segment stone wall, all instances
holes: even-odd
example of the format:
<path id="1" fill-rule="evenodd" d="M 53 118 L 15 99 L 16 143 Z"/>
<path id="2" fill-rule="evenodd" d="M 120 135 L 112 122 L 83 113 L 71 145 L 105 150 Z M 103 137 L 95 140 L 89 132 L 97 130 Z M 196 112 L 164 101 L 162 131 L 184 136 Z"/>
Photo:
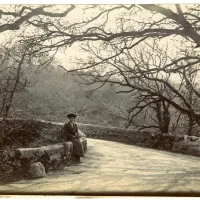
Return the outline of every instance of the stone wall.
<path id="1" fill-rule="evenodd" d="M 46 172 L 50 170 L 62 169 L 65 166 L 70 166 L 72 162 L 73 150 L 73 144 L 70 142 L 63 142 L 65 143 L 60 143 L 52 145 L 33 148 L 19 148 L 10 151 L 6 150 L 5 151 L 1 150 L 0 153 L 0 180 L 2 181 L 9 180 L 13 181 L 15 178 L 19 180 L 26 177 L 38 178 L 46 176 Z"/>
<path id="2" fill-rule="evenodd" d="M 107 140 L 126 143 L 140 146 L 153 148 L 167 150 L 172 150 L 174 145 L 176 142 L 184 139 L 184 136 L 176 136 L 168 134 L 164 134 L 153 133 L 146 131 L 140 131 L 136 129 L 135 130 L 125 129 L 113 127 L 107 127 L 95 125 L 78 123 L 79 131 L 84 136 L 83 132 L 85 133 L 88 138 L 102 139 Z M 52 140 L 50 141 L 59 142 L 64 142 L 63 137 L 63 129 L 64 123 L 52 122 L 40 120 L 35 120 L 34 123 L 39 124 L 40 124 L 41 129 L 40 130 L 40 135 L 43 141 L 47 138 Z M 21 122 L 25 120 L 18 119 L 17 120 Z"/>
<path id="3" fill-rule="evenodd" d="M 85 134 L 87 138 L 101 139 L 119 142 L 135 145 L 152 148 L 171 151 L 175 152 L 183 153 L 200 156 L 200 137 L 167 134 L 163 134 L 153 133 L 146 131 L 131 130 L 127 129 L 122 129 L 114 127 L 106 127 L 94 125 L 86 124 L 82 124 L 78 123 L 79 131 L 80 136 L 82 136 L 82 141 L 84 144 L 84 148 L 86 152 L 87 148 L 87 141 L 85 138 Z M 39 155 L 41 163 L 43 163 L 46 169 L 48 166 L 48 162 L 52 163 L 54 159 L 54 161 L 61 159 L 61 160 L 68 155 L 72 154 L 72 148 L 71 144 L 63 141 L 63 129 L 64 123 L 51 122 L 39 120 L 37 120 L 33 123 L 37 123 L 41 125 L 40 127 L 42 127 L 40 131 L 41 138 L 51 138 L 51 141 L 56 141 L 60 143 L 48 146 L 43 146 L 32 148 L 20 148 L 16 149 L 14 154 L 17 155 L 17 153 L 23 158 L 30 158 L 34 155 Z M 56 165 L 56 161 L 54 164 Z M 20 122 L 20 120 L 17 121 Z"/>
<path id="4" fill-rule="evenodd" d="M 106 127 L 94 125 L 86 124 L 82 124 L 78 123 L 79 131 L 79 133 L 83 135 L 83 137 L 85 133 L 87 137 L 90 138 L 102 139 L 114 141 L 127 143 L 137 145 L 144 146 L 148 146 L 149 140 L 151 138 L 151 134 L 147 131 L 130 130 L 126 129 L 122 129 L 114 127 Z M 37 130 L 39 133 L 39 137 L 37 138 L 41 141 L 37 144 L 32 143 L 27 145 L 32 147 L 36 147 L 41 144 L 46 144 L 46 142 L 54 143 L 59 142 L 64 142 L 63 131 L 64 123 L 54 122 L 39 120 L 29 120 L 30 125 L 31 123 L 37 126 Z M 18 125 L 23 123 L 27 120 L 21 119 L 10 119 L 7 121 L 11 122 L 10 121 Z"/>
<path id="5" fill-rule="evenodd" d="M 158 149 L 161 150 L 165 150 L 180 153 L 197 156 L 200 156 L 200 137 L 183 135 L 164 134 L 152 133 L 145 131 L 132 130 L 122 129 L 111 127 L 105 127 L 86 124 L 79 124 L 79 128 L 85 133 L 88 138 L 92 138 L 108 140 L 126 143 L 145 147 Z"/>
<path id="6" fill-rule="evenodd" d="M 10 119 L 3 125 L 9 125 L 9 128 L 12 127 L 12 123 L 15 128 L 20 127 L 25 124 L 27 129 L 23 136 L 27 139 L 28 135 L 32 133 L 33 130 L 38 131 L 37 136 L 35 139 L 40 141 L 40 143 L 34 144 L 34 141 L 30 143 L 30 147 L 23 147 L 24 144 L 22 142 L 22 147 L 19 148 L 20 143 L 18 143 L 18 148 L 12 146 L 11 142 L 10 146 L 6 146 L 6 149 L 0 149 L 0 181 L 9 180 L 13 181 L 16 176 L 21 175 L 15 180 L 19 180 L 25 177 L 30 176 L 35 178 L 44 177 L 49 170 L 57 169 L 61 169 L 65 166 L 70 166 L 73 160 L 73 143 L 64 141 L 63 136 L 63 124 L 34 120 L 33 122 L 29 120 L 27 124 L 25 120 L 15 119 L 16 120 Z M 79 130 L 80 140 L 82 144 L 85 152 L 87 149 L 87 141 L 84 133 Z M 16 140 L 24 140 L 21 138 L 17 138 L 16 134 Z M 34 129 L 28 125 L 33 124 Z M 18 129 L 19 132 L 22 129 Z M 46 144 L 41 146 L 40 144 Z"/>
<path id="7" fill-rule="evenodd" d="M 150 133 L 146 131 L 131 130 L 118 128 L 114 127 L 106 127 L 93 125 L 87 124 L 78 124 L 79 128 L 85 133 L 88 138 L 101 139 L 113 141 L 126 143 L 136 145 L 145 146 L 149 146 L 147 145 L 149 138 L 150 140 L 151 133 Z"/>
<path id="8" fill-rule="evenodd" d="M 200 137 L 193 136 L 189 136 L 185 135 L 183 139 L 176 142 L 173 146 L 172 151 L 175 152 L 184 153 L 197 156 L 200 156 Z"/>

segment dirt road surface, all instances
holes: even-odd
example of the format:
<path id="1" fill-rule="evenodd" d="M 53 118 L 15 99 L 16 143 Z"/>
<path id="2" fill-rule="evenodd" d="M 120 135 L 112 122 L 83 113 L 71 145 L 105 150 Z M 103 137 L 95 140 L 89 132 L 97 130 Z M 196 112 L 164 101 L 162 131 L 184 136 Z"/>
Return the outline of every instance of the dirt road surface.
<path id="1" fill-rule="evenodd" d="M 82 159 L 80 164 L 66 167 L 61 171 L 56 171 L 50 172 L 46 178 L 31 180 L 23 180 L 9 184 L 4 185 L 0 185 L 0 194 L 53 194 L 86 195 L 174 195 L 192 195 L 199 196 L 200 188 L 200 158 L 196 157 L 145 148 L 108 141 L 92 139 L 88 139 L 88 151 L 85 157 Z"/>

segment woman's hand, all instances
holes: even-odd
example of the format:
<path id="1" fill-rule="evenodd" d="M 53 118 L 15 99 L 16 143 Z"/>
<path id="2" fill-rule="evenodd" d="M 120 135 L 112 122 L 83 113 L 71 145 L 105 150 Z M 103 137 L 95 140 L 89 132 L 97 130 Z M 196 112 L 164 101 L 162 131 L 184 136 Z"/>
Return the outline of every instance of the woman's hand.
<path id="1" fill-rule="evenodd" d="M 73 134 L 69 134 L 71 139 L 76 139 L 77 137 L 75 133 L 75 135 Z"/>
<path id="2" fill-rule="evenodd" d="M 75 134 L 77 139 L 78 137 L 79 139 L 79 135 L 77 131 Z"/>

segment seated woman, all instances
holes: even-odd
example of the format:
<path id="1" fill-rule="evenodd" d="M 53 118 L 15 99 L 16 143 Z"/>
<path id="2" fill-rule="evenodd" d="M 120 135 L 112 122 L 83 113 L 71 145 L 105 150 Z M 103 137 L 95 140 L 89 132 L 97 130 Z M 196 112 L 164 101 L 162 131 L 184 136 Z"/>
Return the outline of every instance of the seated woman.
<path id="1" fill-rule="evenodd" d="M 64 125 L 64 134 L 66 138 L 67 141 L 70 141 L 74 144 L 73 145 L 74 150 L 73 148 L 74 155 L 76 159 L 77 162 L 80 162 L 80 157 L 84 157 L 84 152 L 82 144 L 79 139 L 78 130 L 77 123 L 76 125 L 75 120 L 77 116 L 76 114 L 70 113 L 72 114 L 68 114 L 67 116 L 69 120 L 69 122 Z"/>

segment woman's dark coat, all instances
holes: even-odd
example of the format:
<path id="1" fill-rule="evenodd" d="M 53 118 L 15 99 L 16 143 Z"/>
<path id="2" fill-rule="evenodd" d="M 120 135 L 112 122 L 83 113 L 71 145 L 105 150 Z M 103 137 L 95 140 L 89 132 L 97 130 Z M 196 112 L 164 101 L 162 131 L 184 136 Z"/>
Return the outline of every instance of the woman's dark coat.
<path id="1" fill-rule="evenodd" d="M 78 129 L 77 124 L 73 123 L 75 124 L 73 126 L 69 121 L 68 123 L 64 125 L 64 134 L 66 141 L 71 141 L 73 143 L 74 151 L 74 155 L 82 157 L 84 157 L 84 153 L 83 146 L 79 139 L 78 134 Z"/>

